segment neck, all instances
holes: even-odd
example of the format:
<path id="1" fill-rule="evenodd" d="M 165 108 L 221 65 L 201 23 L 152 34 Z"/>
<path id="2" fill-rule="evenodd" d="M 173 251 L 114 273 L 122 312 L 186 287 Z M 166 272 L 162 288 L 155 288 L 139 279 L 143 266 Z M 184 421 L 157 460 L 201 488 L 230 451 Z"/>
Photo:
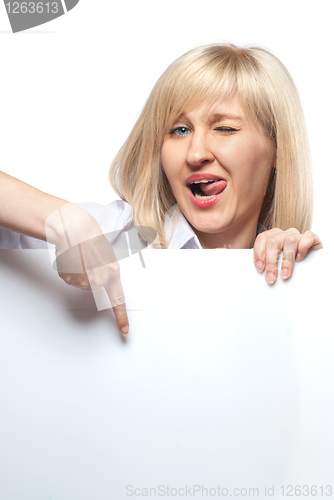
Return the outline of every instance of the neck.
<path id="1" fill-rule="evenodd" d="M 236 249 L 248 249 L 253 248 L 257 231 L 257 220 L 256 223 L 252 224 L 241 230 L 236 227 L 222 233 L 204 233 L 197 230 L 196 228 L 192 227 L 200 242 L 203 249 L 213 249 L 217 248 Z"/>

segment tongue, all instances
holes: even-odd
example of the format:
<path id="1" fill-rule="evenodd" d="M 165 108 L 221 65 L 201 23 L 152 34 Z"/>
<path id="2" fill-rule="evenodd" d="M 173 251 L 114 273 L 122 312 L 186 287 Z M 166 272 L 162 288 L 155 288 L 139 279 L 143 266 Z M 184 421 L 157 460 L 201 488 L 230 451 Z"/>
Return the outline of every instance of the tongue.
<path id="1" fill-rule="evenodd" d="M 224 180 L 219 180 L 221 181 L 216 181 L 212 183 L 201 183 L 200 186 L 202 193 L 209 196 L 212 195 L 216 195 L 220 193 L 226 188 L 227 184 L 228 183 Z"/>

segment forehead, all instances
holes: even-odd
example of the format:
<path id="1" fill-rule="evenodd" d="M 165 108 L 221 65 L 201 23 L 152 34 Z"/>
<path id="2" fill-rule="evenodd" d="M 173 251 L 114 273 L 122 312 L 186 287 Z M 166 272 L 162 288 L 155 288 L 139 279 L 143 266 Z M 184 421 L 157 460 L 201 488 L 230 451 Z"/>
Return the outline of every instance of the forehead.
<path id="1" fill-rule="evenodd" d="M 210 122 L 221 121 L 219 120 L 227 119 L 239 122 L 247 121 L 248 117 L 243 108 L 236 93 L 235 95 L 227 99 L 222 100 L 218 100 L 212 104 L 212 103 L 205 100 L 193 107 L 182 113 L 178 118 L 185 117 L 194 117 Z"/>

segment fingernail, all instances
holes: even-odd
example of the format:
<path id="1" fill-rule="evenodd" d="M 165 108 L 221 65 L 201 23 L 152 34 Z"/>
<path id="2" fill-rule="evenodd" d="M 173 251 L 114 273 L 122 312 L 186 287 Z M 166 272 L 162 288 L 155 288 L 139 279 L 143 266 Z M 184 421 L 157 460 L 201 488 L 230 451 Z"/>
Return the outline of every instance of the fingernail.
<path id="1" fill-rule="evenodd" d="M 270 284 L 274 283 L 275 279 L 275 277 L 273 273 L 272 272 L 268 272 L 266 275 L 266 281 Z"/>
<path id="2" fill-rule="evenodd" d="M 256 260 L 256 269 L 260 272 L 262 272 L 264 267 L 263 262 L 258 260 L 257 262 Z"/>
<path id="3" fill-rule="evenodd" d="M 124 326 L 123 328 L 122 326 L 121 332 L 123 335 L 127 335 L 129 331 L 129 327 L 128 326 Z"/>
<path id="4" fill-rule="evenodd" d="M 302 260 L 301 259 L 302 257 L 300 253 L 297 253 L 296 257 L 296 261 Z"/>
<path id="5" fill-rule="evenodd" d="M 287 279 L 289 274 L 289 269 L 287 268 L 282 268 L 281 271 L 281 275 L 282 279 Z"/>

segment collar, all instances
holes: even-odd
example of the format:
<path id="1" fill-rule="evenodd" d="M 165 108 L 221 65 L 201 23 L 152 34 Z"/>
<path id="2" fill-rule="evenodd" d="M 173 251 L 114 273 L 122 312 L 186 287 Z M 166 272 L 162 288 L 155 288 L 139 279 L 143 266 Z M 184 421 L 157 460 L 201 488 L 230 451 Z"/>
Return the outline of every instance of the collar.
<path id="1" fill-rule="evenodd" d="M 167 244 L 166 249 L 203 249 L 196 234 L 194 232 L 187 220 L 179 209 L 179 208 L 176 202 L 165 215 L 165 232 Z M 257 235 L 267 230 L 260 222 L 257 227 Z"/>
<path id="2" fill-rule="evenodd" d="M 166 249 L 203 249 L 196 235 L 186 219 L 179 209 L 178 205 L 174 204 L 165 216 L 165 232 L 167 244 Z"/>

